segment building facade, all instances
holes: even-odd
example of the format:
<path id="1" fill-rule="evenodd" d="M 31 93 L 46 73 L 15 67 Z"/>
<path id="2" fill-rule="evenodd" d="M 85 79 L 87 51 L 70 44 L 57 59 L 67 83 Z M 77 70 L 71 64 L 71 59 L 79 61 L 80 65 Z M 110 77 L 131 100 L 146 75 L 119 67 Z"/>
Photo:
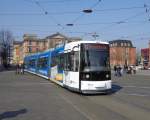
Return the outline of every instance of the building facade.
<path id="1" fill-rule="evenodd" d="M 33 54 L 34 53 L 41 52 L 47 49 L 46 44 L 47 46 L 47 41 L 45 39 L 41 39 L 37 38 L 37 36 L 33 34 L 25 34 L 23 37 L 23 42 L 22 46 L 23 50 L 23 58 L 27 55 Z"/>
<path id="2" fill-rule="evenodd" d="M 150 52 L 149 54 L 149 48 L 143 48 L 145 49 L 141 49 L 141 61 L 144 67 L 145 65 L 145 67 L 148 66 L 149 66 L 149 56 Z"/>
<path id="3" fill-rule="evenodd" d="M 13 44 L 13 63 L 16 64 L 17 64 L 23 61 L 23 56 L 22 43 L 21 41 L 14 41 Z"/>
<path id="4" fill-rule="evenodd" d="M 57 33 L 55 34 L 54 34 L 50 36 L 48 36 L 45 38 L 47 42 L 47 49 L 54 48 L 60 45 L 64 45 L 63 44 L 75 41 L 80 41 L 81 39 L 82 38 L 74 37 L 67 37 L 61 34 L 62 33 Z"/>
<path id="5" fill-rule="evenodd" d="M 133 46 L 132 42 L 129 40 L 114 40 L 109 42 L 110 46 L 110 62 L 111 66 L 118 65 L 123 65 L 121 66 L 128 65 L 135 65 L 136 63 L 136 48 L 134 47 Z"/>
<path id="6" fill-rule="evenodd" d="M 48 49 L 54 48 L 60 45 L 62 45 L 69 42 L 76 41 L 80 41 L 81 39 L 82 38 L 74 37 L 67 37 L 59 33 L 57 33 L 46 37 L 43 39 L 38 38 L 37 35 L 33 34 L 24 34 L 23 38 L 23 42 L 22 40 L 21 44 L 15 43 L 14 44 L 13 63 L 20 62 L 18 61 L 22 62 L 25 56 L 35 53 L 44 51 Z"/>

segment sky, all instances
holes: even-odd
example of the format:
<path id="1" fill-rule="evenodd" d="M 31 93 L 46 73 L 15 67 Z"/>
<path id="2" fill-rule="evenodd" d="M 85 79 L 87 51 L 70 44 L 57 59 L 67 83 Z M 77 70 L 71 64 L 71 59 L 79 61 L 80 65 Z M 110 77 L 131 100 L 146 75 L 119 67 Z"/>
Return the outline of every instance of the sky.
<path id="1" fill-rule="evenodd" d="M 119 39 L 125 39 L 133 41 L 133 45 L 139 49 L 142 48 L 147 48 L 150 38 L 150 0 L 0 0 L 0 30 L 8 30 L 12 32 L 15 39 L 19 41 L 23 40 L 23 35 L 28 33 L 31 34 L 36 34 L 40 39 L 58 32 L 66 36 L 73 37 L 80 37 L 85 40 L 95 40 L 109 41 Z M 92 11 L 91 13 L 87 13 L 83 12 L 83 10 L 91 9 Z M 95 39 L 93 36 L 91 36 L 95 34 L 98 36 Z M 66 25 L 68 24 L 72 24 L 72 26 Z"/>

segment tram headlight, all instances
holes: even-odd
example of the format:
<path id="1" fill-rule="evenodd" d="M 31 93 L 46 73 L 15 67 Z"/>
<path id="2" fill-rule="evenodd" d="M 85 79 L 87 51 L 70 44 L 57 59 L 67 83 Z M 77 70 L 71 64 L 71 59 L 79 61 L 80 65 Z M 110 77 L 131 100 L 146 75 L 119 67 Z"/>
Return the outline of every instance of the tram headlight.
<path id="1" fill-rule="evenodd" d="M 109 78 L 109 74 L 106 74 L 106 78 Z"/>
<path id="2" fill-rule="evenodd" d="M 88 75 L 87 73 L 85 76 L 86 79 L 89 79 L 90 77 L 89 73 Z"/>

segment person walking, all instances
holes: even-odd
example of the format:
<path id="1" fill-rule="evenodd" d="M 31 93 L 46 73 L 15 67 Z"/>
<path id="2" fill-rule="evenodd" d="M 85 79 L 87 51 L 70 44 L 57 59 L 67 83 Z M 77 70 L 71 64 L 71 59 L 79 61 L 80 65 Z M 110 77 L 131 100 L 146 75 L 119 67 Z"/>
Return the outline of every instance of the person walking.
<path id="1" fill-rule="evenodd" d="M 117 69 L 115 64 L 114 69 L 114 73 L 115 71 L 114 75 L 117 76 Z"/>
<path id="2" fill-rule="evenodd" d="M 20 70 L 21 74 L 24 74 L 24 63 L 22 63 L 21 66 Z"/>
<path id="3" fill-rule="evenodd" d="M 133 73 L 136 74 L 136 66 L 133 66 Z"/>
<path id="4" fill-rule="evenodd" d="M 19 64 L 16 64 L 15 68 L 16 66 L 16 74 L 19 74 Z"/>

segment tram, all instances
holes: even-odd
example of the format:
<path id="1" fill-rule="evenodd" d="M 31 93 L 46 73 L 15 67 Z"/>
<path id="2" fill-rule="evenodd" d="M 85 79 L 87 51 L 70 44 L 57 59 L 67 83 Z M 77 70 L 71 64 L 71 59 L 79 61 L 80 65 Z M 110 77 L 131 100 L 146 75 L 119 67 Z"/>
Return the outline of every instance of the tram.
<path id="1" fill-rule="evenodd" d="M 82 93 L 92 94 L 99 93 L 105 93 L 110 92 L 112 87 L 111 80 L 111 71 L 110 67 L 109 50 L 109 45 L 107 42 L 91 41 L 76 41 L 78 42 L 73 42 L 67 43 L 64 45 L 51 49 L 44 52 L 38 53 L 31 55 L 25 57 L 24 60 L 25 67 L 25 71 L 41 76 L 50 80 L 58 84 L 71 90 L 76 91 Z"/>

